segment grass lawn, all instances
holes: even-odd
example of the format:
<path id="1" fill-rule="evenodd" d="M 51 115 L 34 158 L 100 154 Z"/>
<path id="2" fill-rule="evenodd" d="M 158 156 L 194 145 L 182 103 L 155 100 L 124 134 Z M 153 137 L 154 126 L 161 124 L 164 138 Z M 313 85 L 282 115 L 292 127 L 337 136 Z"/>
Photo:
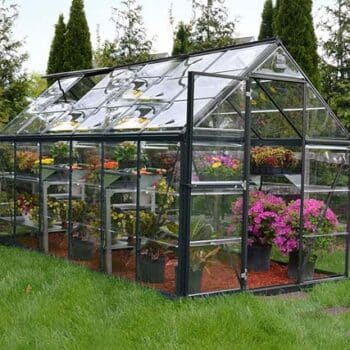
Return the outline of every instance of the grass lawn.
<path id="1" fill-rule="evenodd" d="M 350 311 L 331 315 L 323 311 L 326 307 L 350 307 L 350 281 L 320 285 L 311 290 L 304 299 L 282 299 L 271 297 L 261 297 L 244 294 L 204 299 L 168 300 L 156 293 L 133 284 L 92 272 L 64 261 L 39 254 L 0 246 L 0 349 L 206 349 L 350 349 Z"/>

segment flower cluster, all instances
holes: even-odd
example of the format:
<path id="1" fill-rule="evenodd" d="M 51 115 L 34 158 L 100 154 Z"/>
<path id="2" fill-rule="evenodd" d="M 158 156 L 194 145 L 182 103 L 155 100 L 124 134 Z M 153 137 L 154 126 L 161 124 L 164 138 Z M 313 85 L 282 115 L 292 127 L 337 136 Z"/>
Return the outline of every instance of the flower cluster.
<path id="1" fill-rule="evenodd" d="M 252 148 L 251 153 L 251 159 L 253 167 L 269 166 L 275 168 L 293 168 L 297 165 L 297 161 L 293 152 L 283 147 L 271 147 L 266 146 L 262 147 L 256 147 Z"/>
<path id="2" fill-rule="evenodd" d="M 231 180 L 235 178 L 239 172 L 241 168 L 241 161 L 229 155 L 214 155 L 206 154 L 202 159 L 197 165 L 198 175 L 204 180 L 216 179 L 219 180 Z"/>
<path id="3" fill-rule="evenodd" d="M 284 202 L 282 198 L 260 192 L 255 192 L 250 195 L 250 206 L 248 214 L 248 234 L 249 244 L 271 245 L 275 244 L 284 255 L 299 249 L 298 242 L 300 223 L 300 200 L 293 201 L 288 205 Z M 329 208 L 325 209 L 325 202 L 314 199 L 305 199 L 304 204 L 303 219 L 304 233 L 309 234 L 317 233 L 318 230 L 324 234 L 332 233 L 338 224 L 338 219 L 334 212 Z M 232 205 L 233 220 L 227 231 L 229 234 L 240 233 L 243 209 L 243 199 L 239 197 Z M 317 249 L 317 244 L 324 244 L 322 240 L 313 247 Z"/>
<path id="4" fill-rule="evenodd" d="M 304 233 L 309 234 L 317 233 L 318 230 L 324 234 L 330 233 L 335 229 L 338 224 L 338 219 L 334 212 L 328 207 L 324 213 L 325 207 L 325 203 L 322 201 L 314 199 L 304 199 L 303 224 Z M 300 225 L 300 208 L 301 202 L 299 199 L 292 202 L 287 206 L 284 216 L 279 219 L 280 228 L 274 241 L 282 253 L 283 255 L 298 249 L 298 237 Z"/>
<path id="5" fill-rule="evenodd" d="M 38 159 L 39 157 L 37 152 L 31 151 L 18 151 L 16 157 L 16 163 L 19 171 L 26 172 L 32 172 L 34 168 L 35 163 Z"/>
<path id="6" fill-rule="evenodd" d="M 266 194 L 262 192 L 255 192 L 250 195 L 250 205 L 248 221 L 249 222 L 248 233 L 249 244 L 272 245 L 274 237 L 278 234 L 279 226 L 279 221 L 285 211 L 286 205 L 282 198 L 270 194 Z M 229 226 L 228 230 L 229 234 L 235 232 L 241 223 L 242 219 L 243 203 L 243 199 L 240 198 L 232 204 L 233 224 Z"/>

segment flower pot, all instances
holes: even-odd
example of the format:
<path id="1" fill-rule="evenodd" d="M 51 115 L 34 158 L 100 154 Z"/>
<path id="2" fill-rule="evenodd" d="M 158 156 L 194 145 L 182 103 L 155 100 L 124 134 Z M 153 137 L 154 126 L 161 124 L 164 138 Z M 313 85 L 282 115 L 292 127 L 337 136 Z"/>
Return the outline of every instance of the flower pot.
<path id="1" fill-rule="evenodd" d="M 73 238 L 71 241 L 71 258 L 74 260 L 91 260 L 93 256 L 94 250 L 94 243 L 90 241 L 84 241 L 79 239 Z"/>
<path id="2" fill-rule="evenodd" d="M 292 279 L 297 279 L 298 277 L 299 254 L 299 251 L 294 251 L 289 254 L 288 271 L 288 277 Z M 314 275 L 315 266 L 314 262 L 307 261 L 304 265 L 303 263 L 303 269 L 302 273 L 301 278 L 302 281 L 307 280 L 312 280 Z"/>
<path id="3" fill-rule="evenodd" d="M 136 168 L 137 166 L 137 161 L 136 159 L 134 160 L 125 160 L 119 161 L 119 169 L 123 169 Z"/>
<path id="4" fill-rule="evenodd" d="M 203 271 L 203 267 L 196 270 L 192 270 L 191 267 L 189 271 L 188 292 L 189 294 L 193 294 L 201 292 L 201 286 Z M 178 268 L 176 265 L 176 290 L 179 291 L 180 287 L 180 277 L 178 273 Z"/>
<path id="5" fill-rule="evenodd" d="M 149 283 L 164 283 L 165 265 L 165 257 L 163 256 L 159 257 L 158 259 L 154 260 L 150 257 L 146 255 L 141 255 L 140 258 L 140 275 L 141 281 Z"/>
<path id="6" fill-rule="evenodd" d="M 247 265 L 248 271 L 267 271 L 271 268 L 270 267 L 271 245 L 262 245 L 254 244 L 250 246 L 248 246 L 248 256 Z"/>
<path id="7" fill-rule="evenodd" d="M 263 165 L 261 166 L 253 166 L 251 170 L 252 175 L 253 174 L 262 175 L 268 175 L 285 174 L 289 172 L 289 169 L 285 168 L 268 166 L 269 165 Z"/>

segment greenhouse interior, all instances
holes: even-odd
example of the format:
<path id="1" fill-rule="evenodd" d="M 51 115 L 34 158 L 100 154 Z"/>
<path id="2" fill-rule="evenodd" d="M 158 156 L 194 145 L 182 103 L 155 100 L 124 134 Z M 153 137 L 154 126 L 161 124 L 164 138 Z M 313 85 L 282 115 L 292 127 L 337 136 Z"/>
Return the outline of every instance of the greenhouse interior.
<path id="1" fill-rule="evenodd" d="M 276 293 L 308 287 L 320 282 L 347 278 L 349 259 L 349 161 L 350 141 L 348 132 L 279 40 L 266 40 L 125 66 L 55 74 L 50 76 L 54 83 L 0 131 L 0 243 L 32 250 L 71 260 L 92 269 L 137 282 L 169 296 L 189 296 L 246 291 Z"/>

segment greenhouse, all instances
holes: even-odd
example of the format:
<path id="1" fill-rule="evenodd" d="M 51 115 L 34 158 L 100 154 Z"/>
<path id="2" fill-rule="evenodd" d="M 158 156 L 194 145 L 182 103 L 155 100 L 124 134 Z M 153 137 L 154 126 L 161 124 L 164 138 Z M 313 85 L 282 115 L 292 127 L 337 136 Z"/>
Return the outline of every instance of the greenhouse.
<path id="1" fill-rule="evenodd" d="M 349 163 L 350 141 L 349 134 L 279 40 L 267 40 L 125 66 L 55 74 L 49 77 L 56 80 L 46 91 L 0 131 L 0 243 L 35 250 L 74 261 L 92 269 L 137 282 L 171 296 L 203 295 L 250 290 L 263 293 L 274 293 L 307 287 L 320 282 L 347 278 L 349 261 Z"/>

